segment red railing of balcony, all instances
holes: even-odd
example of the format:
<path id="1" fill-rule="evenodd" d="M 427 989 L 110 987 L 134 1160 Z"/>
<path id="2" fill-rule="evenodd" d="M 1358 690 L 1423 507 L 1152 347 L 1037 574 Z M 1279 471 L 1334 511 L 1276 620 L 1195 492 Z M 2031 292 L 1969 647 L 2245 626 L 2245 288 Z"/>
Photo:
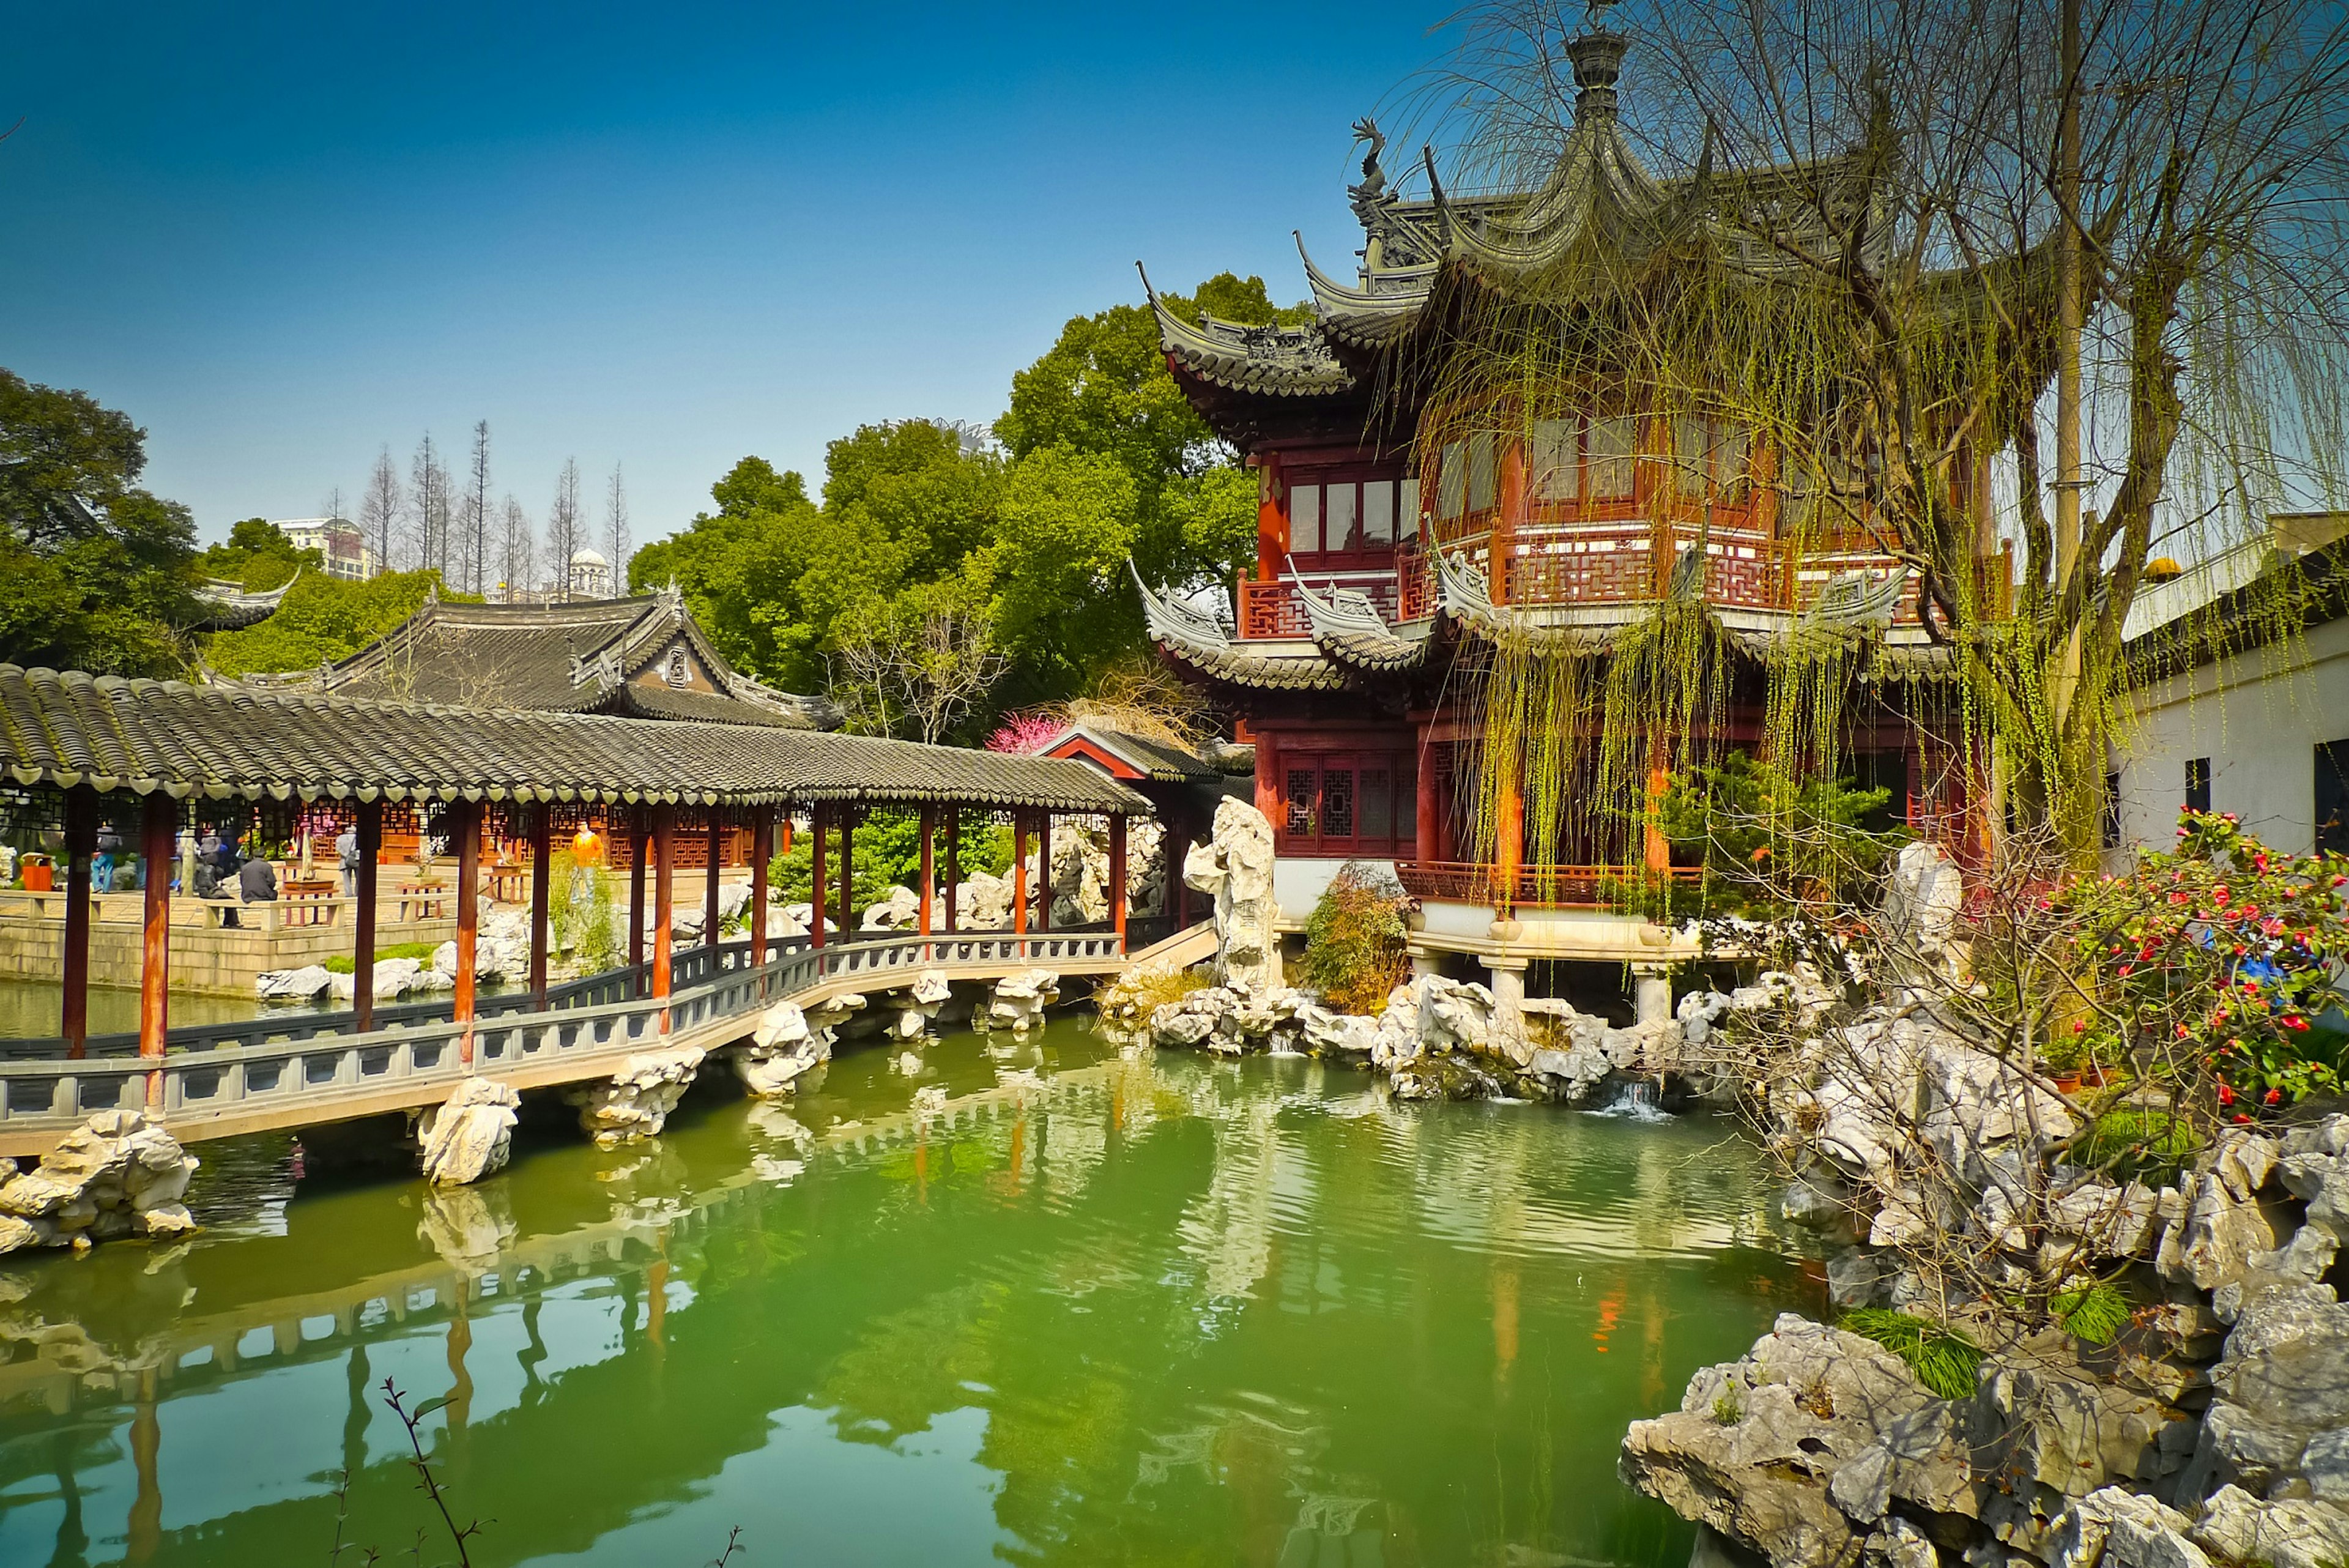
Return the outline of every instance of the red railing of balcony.
<path id="1" fill-rule="evenodd" d="M 1242 581 L 1239 586 L 1238 632 L 1243 639 L 1288 639 L 1310 637 L 1311 628 L 1293 581 L 1286 577 L 1273 582 Z M 1319 592 L 1342 588 L 1363 592 L 1391 625 L 1397 621 L 1401 595 L 1396 573 L 1306 573 L 1304 580 Z"/>
<path id="2" fill-rule="evenodd" d="M 1813 550 L 1798 554 L 1788 543 L 1744 529 L 1711 528 L 1692 521 L 1633 522 L 1534 526 L 1464 535 L 1449 546 L 1486 569 L 1495 603 L 1523 607 L 1624 604 L 1653 600 L 1667 591 L 1672 568 L 1683 549 L 1701 545 L 1704 552 L 1702 592 L 1708 602 L 1727 608 L 1800 610 L 1839 572 L 1881 571 L 1899 564 L 1881 552 L 1865 549 Z M 1391 573 L 1307 573 L 1315 587 L 1348 587 L 1365 592 L 1391 624 L 1423 619 L 1437 608 L 1433 563 L 1423 545 L 1402 548 Z M 1310 636 L 1310 626 L 1291 582 L 1271 581 L 1239 584 L 1239 635 L 1245 639 L 1294 639 Z M 1904 590 L 1895 619 L 1915 623 L 1918 584 L 1912 576 Z"/>
<path id="3" fill-rule="evenodd" d="M 1508 901 L 1516 909 L 1605 909 L 1618 905 L 1626 885 L 1654 877 L 1656 873 L 1614 866 L 1564 866 L 1546 867 L 1520 867 L 1515 879 L 1515 897 Z M 1397 872 L 1406 890 L 1423 899 L 1495 906 L 1502 885 L 1500 867 L 1491 863 L 1398 860 Z M 1675 884 L 1693 884 L 1702 875 L 1699 867 L 1670 867 L 1661 875 Z"/>

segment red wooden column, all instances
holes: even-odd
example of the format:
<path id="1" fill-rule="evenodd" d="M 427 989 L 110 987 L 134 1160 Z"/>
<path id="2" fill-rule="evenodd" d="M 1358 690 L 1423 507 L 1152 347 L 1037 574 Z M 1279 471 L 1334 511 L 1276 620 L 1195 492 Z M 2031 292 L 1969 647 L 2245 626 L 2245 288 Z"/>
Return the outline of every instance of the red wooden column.
<path id="1" fill-rule="evenodd" d="M 919 814 L 919 842 L 918 934 L 926 937 L 931 934 L 935 874 L 934 855 L 934 836 L 936 823 L 935 805 L 923 805 Z"/>
<path id="2" fill-rule="evenodd" d="M 672 971 L 672 922 L 670 916 L 674 889 L 674 808 L 666 805 L 654 807 L 655 898 L 657 916 L 654 931 L 651 983 L 651 996 L 665 1002 L 671 993 Z M 668 1033 L 670 1019 L 667 1006 L 662 1006 L 658 1033 Z"/>
<path id="3" fill-rule="evenodd" d="M 945 890 L 945 929 L 951 934 L 957 927 L 957 886 L 959 879 L 958 832 L 959 823 L 959 806 L 950 802 L 947 810 L 946 833 L 947 844 L 947 859 Z"/>
<path id="4" fill-rule="evenodd" d="M 826 944 L 825 926 L 827 896 L 827 856 L 831 811 L 827 803 L 818 802 L 812 807 L 812 875 L 811 939 L 814 948 L 821 949 Z"/>
<path id="5" fill-rule="evenodd" d="M 1121 814 L 1109 817 L 1108 836 L 1108 876 L 1111 886 L 1108 890 L 1111 918 L 1121 953 L 1125 948 L 1127 919 L 1127 856 L 1126 818 Z"/>
<path id="6" fill-rule="evenodd" d="M 1029 892 L 1028 835 L 1029 817 L 1024 811 L 1014 813 L 1013 834 L 1013 929 L 1015 935 L 1025 936 L 1028 929 L 1028 896 Z"/>
<path id="7" fill-rule="evenodd" d="M 1504 783 L 1500 798 L 1496 803 L 1496 843 L 1494 876 L 1495 913 L 1504 920 L 1513 916 L 1523 851 L 1523 805 L 1519 782 L 1512 776 Z"/>
<path id="8" fill-rule="evenodd" d="M 769 892 L 769 874 L 774 830 L 774 809 L 771 806 L 760 807 L 753 816 L 752 858 L 750 910 L 750 962 L 755 969 L 767 961 L 767 913 Z"/>
<path id="9" fill-rule="evenodd" d="M 373 976 L 376 954 L 378 910 L 378 865 L 380 856 L 384 803 L 379 799 L 359 803 L 357 824 L 357 865 L 355 887 L 356 925 L 353 964 L 355 1027 L 359 1033 L 373 1028 Z"/>
<path id="10" fill-rule="evenodd" d="M 854 836 L 862 812 L 855 805 L 843 805 L 839 814 L 840 831 L 839 899 L 841 912 L 840 926 L 844 940 L 853 938 L 859 929 L 860 912 L 857 909 L 854 879 Z"/>
<path id="11" fill-rule="evenodd" d="M 632 970 L 640 971 L 645 961 L 644 943 L 647 864 L 649 848 L 643 806 L 629 807 L 626 817 L 631 854 L 630 897 L 628 924 L 628 962 Z M 631 981 L 633 993 L 639 997 L 645 994 L 645 981 L 640 972 Z"/>
<path id="12" fill-rule="evenodd" d="M 1661 804 L 1670 782 L 1665 739 L 1659 733 L 1651 742 L 1643 835 L 1643 857 L 1646 867 L 1653 873 L 1662 876 L 1670 867 L 1670 846 L 1661 826 Z"/>
<path id="13" fill-rule="evenodd" d="M 1037 929 L 1040 933 L 1050 929 L 1050 914 L 1053 899 L 1051 854 L 1051 813 L 1039 813 L 1039 822 Z"/>
<path id="14" fill-rule="evenodd" d="M 546 1005 L 551 890 L 552 827 L 550 805 L 543 801 L 535 806 L 531 830 L 532 873 L 530 986 L 541 1010 Z"/>
<path id="15" fill-rule="evenodd" d="M 705 896 L 704 945 L 715 947 L 719 940 L 720 876 L 720 853 L 726 815 L 722 807 L 714 805 L 709 808 L 707 836 L 709 859 Z"/>
<path id="16" fill-rule="evenodd" d="M 476 1013 L 477 938 L 479 919 L 478 880 L 481 814 L 479 803 L 460 802 L 450 809 L 458 854 L 455 896 L 457 924 L 452 1021 L 460 1025 L 460 1063 L 470 1067 L 474 1059 L 474 1033 L 471 1026 Z"/>
<path id="17" fill-rule="evenodd" d="M 92 866 L 97 833 L 98 801 L 94 791 L 78 787 L 66 792 L 65 831 L 68 865 L 62 971 L 63 988 L 61 1032 L 68 1059 L 81 1059 L 87 1053 Z M 170 867 L 162 867 L 168 888 Z M 155 867 L 149 863 L 150 878 Z"/>
<path id="18" fill-rule="evenodd" d="M 1423 865 L 1442 860 L 1441 830 L 1442 815 L 1435 745 L 1423 732 L 1418 756 L 1415 781 L 1414 823 L 1415 831 L 1414 856 Z"/>
<path id="19" fill-rule="evenodd" d="M 140 1043 L 140 1056 L 159 1065 L 147 1075 L 145 1097 L 148 1109 L 160 1111 L 164 1079 L 159 1066 L 165 1054 L 168 1025 L 169 947 L 171 878 L 150 873 L 145 879 Z M 142 857 L 149 867 L 169 867 L 180 822 L 179 805 L 160 790 L 145 797 L 142 819 Z"/>

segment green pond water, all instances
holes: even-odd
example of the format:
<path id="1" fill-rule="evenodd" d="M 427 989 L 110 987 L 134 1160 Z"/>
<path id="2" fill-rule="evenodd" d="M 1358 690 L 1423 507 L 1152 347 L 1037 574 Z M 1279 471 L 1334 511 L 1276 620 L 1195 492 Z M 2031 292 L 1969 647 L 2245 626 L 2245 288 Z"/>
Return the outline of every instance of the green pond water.
<path id="1" fill-rule="evenodd" d="M 286 1138 L 200 1145 L 199 1239 L 0 1263 L 0 1563 L 326 1564 L 336 1535 L 401 1562 L 429 1515 L 380 1385 L 447 1403 L 420 1428 L 460 1520 L 485 1519 L 471 1563 L 702 1565 L 740 1528 L 736 1564 L 1130 1563 L 1681 1568 L 1692 1532 L 1614 1477 L 1624 1423 L 1673 1405 L 1695 1366 L 1740 1354 L 1779 1311 L 1816 1308 L 1812 1287 L 1770 1231 L 1755 1158 L 1720 1118 L 1640 1122 L 1523 1105 L 1388 1105 L 1363 1075 L 1304 1060 L 1120 1052 L 1069 1022 L 1017 1046 L 959 1034 L 927 1046 L 913 1076 L 882 1046 L 850 1048 L 788 1109 L 750 1106 L 712 1082 L 690 1096 L 657 1145 L 598 1152 L 553 1116 L 525 1122 L 510 1170 L 478 1188 L 436 1196 L 403 1172 L 309 1174 Z M 915 1111 L 922 1089 L 945 1090 L 942 1113 Z M 424 1563 L 455 1560 L 428 1532 Z"/>
<path id="2" fill-rule="evenodd" d="M 0 1039 L 56 1037 L 61 1031 L 63 988 L 57 981 L 0 980 Z M 257 1000 L 173 992 L 169 1001 L 171 1026 L 243 1022 L 256 1016 L 261 1010 Z M 92 1034 L 136 1033 L 140 1023 L 140 993 L 136 990 L 94 986 L 88 990 L 89 1025 Z"/>

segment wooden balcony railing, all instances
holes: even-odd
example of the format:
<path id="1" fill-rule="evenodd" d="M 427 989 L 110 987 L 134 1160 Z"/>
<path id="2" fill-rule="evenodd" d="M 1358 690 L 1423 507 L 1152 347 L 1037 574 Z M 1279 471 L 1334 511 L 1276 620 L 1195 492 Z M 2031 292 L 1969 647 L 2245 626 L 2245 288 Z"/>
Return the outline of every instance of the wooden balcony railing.
<path id="1" fill-rule="evenodd" d="M 1591 524 L 1540 524 L 1463 535 L 1449 545 L 1485 570 L 1494 603 L 1526 608 L 1650 602 L 1666 594 L 1681 554 L 1693 545 L 1703 549 L 1702 595 L 1710 604 L 1729 608 L 1788 611 L 1804 609 L 1833 576 L 1856 570 L 1880 572 L 1899 564 L 1861 540 L 1797 551 L 1787 542 L 1749 530 L 1682 520 L 1633 520 Z M 1307 574 L 1314 587 L 1357 588 L 1369 596 L 1392 624 L 1423 619 L 1438 607 L 1433 563 L 1421 544 L 1403 546 L 1391 573 Z M 1244 639 L 1289 639 L 1308 637 L 1311 628 L 1291 582 L 1273 581 L 1239 584 L 1239 635 Z M 1896 614 L 1898 622 L 1915 623 L 1917 583 L 1909 579 Z"/>
<path id="2" fill-rule="evenodd" d="M 1239 636 L 1250 639 L 1309 638 L 1312 630 L 1294 583 L 1285 577 L 1273 582 L 1242 581 L 1239 586 Z M 1391 625 L 1398 618 L 1399 593 L 1397 576 L 1392 571 L 1371 573 L 1307 573 L 1304 579 L 1317 590 L 1350 589 L 1364 593 Z"/>
<path id="3" fill-rule="evenodd" d="M 1516 909 L 1606 909 L 1619 904 L 1625 884 L 1653 877 L 1656 873 L 1614 866 L 1519 867 L 1509 904 Z M 1397 872 L 1406 890 L 1421 899 L 1497 906 L 1503 885 L 1500 867 L 1491 863 L 1398 860 Z M 1701 868 L 1675 867 L 1661 874 L 1673 883 L 1694 884 L 1702 876 Z"/>

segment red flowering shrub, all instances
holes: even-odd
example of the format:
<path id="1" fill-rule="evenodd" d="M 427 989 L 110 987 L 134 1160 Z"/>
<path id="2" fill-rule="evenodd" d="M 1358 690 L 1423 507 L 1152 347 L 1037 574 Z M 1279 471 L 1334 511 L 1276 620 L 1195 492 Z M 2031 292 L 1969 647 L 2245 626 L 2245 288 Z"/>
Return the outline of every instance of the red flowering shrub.
<path id="1" fill-rule="evenodd" d="M 2127 874 L 2073 882 L 2049 896 L 2048 908 L 2070 919 L 2075 966 L 2091 1011 L 2072 1026 L 2158 1076 L 2209 1082 L 2221 1114 L 2238 1121 L 2341 1085 L 2343 966 L 2349 958 L 2349 860 L 2336 855 L 2290 856 L 2268 849 L 2230 815 L 2183 814 L 2174 851 L 2148 853 Z"/>

